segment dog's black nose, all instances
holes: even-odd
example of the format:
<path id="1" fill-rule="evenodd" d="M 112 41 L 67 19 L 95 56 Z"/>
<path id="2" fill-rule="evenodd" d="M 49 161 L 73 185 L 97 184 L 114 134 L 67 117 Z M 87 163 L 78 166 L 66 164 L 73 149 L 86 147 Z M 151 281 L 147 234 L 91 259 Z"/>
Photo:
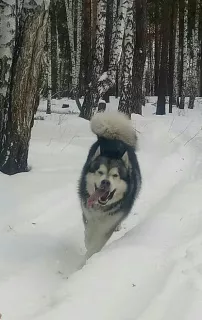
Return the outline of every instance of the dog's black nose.
<path id="1" fill-rule="evenodd" d="M 110 181 L 108 180 L 102 180 L 101 182 L 101 186 L 104 187 L 109 187 L 110 185 Z"/>

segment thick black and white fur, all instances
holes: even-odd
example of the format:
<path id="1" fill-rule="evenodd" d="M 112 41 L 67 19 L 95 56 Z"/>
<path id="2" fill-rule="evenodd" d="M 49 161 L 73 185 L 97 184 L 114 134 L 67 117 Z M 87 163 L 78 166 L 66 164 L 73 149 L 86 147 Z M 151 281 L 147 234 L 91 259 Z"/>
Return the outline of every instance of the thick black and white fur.
<path id="1" fill-rule="evenodd" d="M 137 138 L 131 122 L 126 116 L 118 112 L 108 112 L 104 113 L 98 113 L 91 119 L 91 129 L 93 133 L 97 135 L 97 141 L 91 147 L 86 161 L 82 171 L 79 183 L 79 195 L 83 216 L 85 231 L 85 245 L 87 250 L 86 257 L 87 259 L 95 253 L 101 250 L 112 234 L 129 213 L 140 190 L 141 184 L 141 175 L 139 166 L 135 151 L 137 144 Z M 88 205 L 88 199 L 95 191 L 104 180 L 110 184 L 110 196 L 104 203 L 101 199 L 90 207 Z"/>

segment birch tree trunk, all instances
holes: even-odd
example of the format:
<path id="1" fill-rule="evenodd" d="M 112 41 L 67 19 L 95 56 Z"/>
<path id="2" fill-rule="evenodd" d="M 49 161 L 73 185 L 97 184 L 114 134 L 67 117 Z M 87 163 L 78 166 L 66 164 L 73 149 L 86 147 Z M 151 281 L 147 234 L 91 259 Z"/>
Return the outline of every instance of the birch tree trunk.
<path id="1" fill-rule="evenodd" d="M 197 80 L 198 72 L 198 63 L 199 43 L 199 17 L 200 5 L 199 0 L 196 0 L 196 8 L 195 21 L 194 28 L 192 31 L 192 44 L 191 51 L 192 49 L 191 62 L 191 68 L 190 87 L 189 108 L 192 109 L 194 108 L 194 104 L 195 98 L 197 94 L 198 88 L 198 78 Z"/>
<path id="2" fill-rule="evenodd" d="M 136 0 L 136 40 L 134 56 L 133 61 L 133 79 L 132 81 L 133 85 L 132 89 L 133 97 L 133 113 L 142 114 L 143 94 L 142 90 L 143 84 L 143 79 L 144 69 L 146 57 L 146 52 L 147 30 L 147 1 L 145 0 Z"/>
<path id="3" fill-rule="evenodd" d="M 188 30 L 188 0 L 184 0 L 184 23 L 183 42 L 183 48 L 181 57 L 182 61 L 181 60 L 182 65 L 181 83 L 180 101 L 179 106 L 180 109 L 184 109 L 185 103 L 185 98 L 187 86 L 188 64 L 188 48 L 187 44 Z"/>
<path id="4" fill-rule="evenodd" d="M 160 6 L 160 2 L 161 1 L 157 0 L 155 2 L 155 69 L 154 74 L 155 72 L 154 79 L 154 92 L 156 96 L 158 95 L 159 77 L 160 58 L 160 39 L 159 24 L 160 12 L 159 14 Z"/>
<path id="5" fill-rule="evenodd" d="M 1 107 L 2 113 L 0 139 L 0 171 L 7 174 L 14 174 L 28 170 L 27 160 L 28 156 L 29 142 L 34 119 L 34 114 L 38 106 L 39 100 L 39 80 L 40 76 L 42 59 L 44 52 L 44 44 L 46 40 L 46 32 L 48 17 L 48 12 L 47 7 L 43 1 L 39 0 L 31 3 L 27 0 L 14 2 L 11 5 L 6 4 L 11 2 L 9 1 L 1 3 L 1 12 L 5 18 L 6 28 L 3 30 L 6 41 L 0 46 L 3 61 L 6 61 L 7 71 L 5 72 L 1 70 L 1 75 L 4 79 L 3 94 L 3 99 L 1 99 Z M 10 21 L 9 19 L 13 19 L 13 13 L 18 11 L 19 23 L 16 25 L 14 20 Z M 8 28 L 9 25 L 14 27 L 11 34 L 11 29 Z M 19 6 L 23 3 L 23 8 Z M 49 1 L 46 1 L 47 6 Z M 15 37 L 13 40 L 13 33 Z"/>
<path id="6" fill-rule="evenodd" d="M 97 14 L 96 31 L 95 46 L 93 54 L 92 68 L 91 75 L 91 81 L 86 91 L 82 108 L 80 113 L 80 117 L 84 118 L 89 120 L 91 117 L 98 101 L 99 100 L 97 90 L 97 81 L 101 74 L 103 70 L 104 64 L 104 52 L 105 38 L 106 20 L 107 0 L 98 0 L 97 7 Z"/>
<path id="7" fill-rule="evenodd" d="M 167 65 L 168 57 L 168 47 L 169 31 L 170 9 L 168 0 L 166 0 L 164 4 L 162 18 L 161 30 L 162 36 L 161 60 L 159 79 L 158 95 L 157 106 L 156 114 L 159 115 L 164 115 L 166 112 L 165 107 L 166 99 L 167 79 L 167 75 L 168 63 Z"/>
<path id="8" fill-rule="evenodd" d="M 6 99 L 7 93 L 11 80 L 10 74 L 12 65 L 13 54 L 15 45 L 15 41 L 16 21 L 15 15 L 16 11 L 14 9 L 13 3 L 9 0 L 3 2 L 0 7 L 0 26 L 1 24 L 0 33 L 0 40 L 1 38 L 0 47 L 0 63 L 1 67 L 0 74 L 0 128 L 0 140 L 2 140 L 2 134 L 4 115 L 4 106 Z"/>
<path id="9" fill-rule="evenodd" d="M 116 27 L 115 32 L 114 30 L 112 34 L 112 38 L 109 67 L 107 71 L 108 72 L 103 73 L 99 79 L 98 82 L 98 88 L 97 86 L 98 96 L 96 102 L 96 107 L 100 97 L 104 97 L 102 96 L 114 85 L 116 78 L 117 67 L 119 63 L 121 58 L 123 41 L 127 18 L 127 11 L 129 6 L 132 7 L 133 0 L 121 0 L 117 19 L 116 23 Z"/>
<path id="10" fill-rule="evenodd" d="M 47 33 L 47 75 L 48 91 L 47 104 L 47 108 L 46 112 L 47 114 L 51 114 L 51 108 L 52 84 L 52 80 L 51 59 L 51 25 L 50 12 L 49 14 L 48 24 Z"/>
<path id="11" fill-rule="evenodd" d="M 57 98 L 60 98 L 61 90 L 61 79 L 63 75 L 62 72 L 61 64 L 62 66 L 61 57 L 61 52 L 59 40 L 58 23 L 58 19 L 57 12 L 55 12 L 56 31 L 56 62 L 57 66 L 56 79 L 56 88 Z M 54 6 L 56 9 L 57 1 L 58 0 L 53 0 L 54 2 Z M 52 50 L 51 51 L 52 53 Z"/>
<path id="12" fill-rule="evenodd" d="M 199 39 L 200 45 L 199 43 L 200 48 L 199 59 L 200 59 L 199 66 L 199 71 L 198 75 L 199 79 L 199 95 L 202 96 L 202 1 L 200 0 L 199 17 L 200 17 L 199 24 Z"/>
<path id="13" fill-rule="evenodd" d="M 75 10 L 73 0 L 65 0 L 65 3 L 67 19 L 68 31 L 69 39 L 71 54 L 72 76 L 72 90 L 73 96 L 75 99 L 77 103 L 78 108 L 81 109 L 80 100 L 79 102 L 78 93 L 79 77 L 80 73 L 81 57 L 81 38 L 82 16 L 82 0 L 77 0 L 77 9 Z M 75 37 L 75 13 L 76 11 L 76 40 Z"/>
<path id="14" fill-rule="evenodd" d="M 121 57 L 123 40 L 124 33 L 126 20 L 127 12 L 129 1 L 132 2 L 132 0 L 121 0 L 119 8 L 119 12 L 117 18 L 116 25 L 116 29 L 114 34 L 112 34 L 112 41 L 109 62 L 109 67 L 107 71 L 101 74 L 103 68 L 104 58 L 104 47 L 106 19 L 106 11 L 107 7 L 106 5 L 106 1 L 100 0 L 98 3 L 102 2 L 105 6 L 102 5 L 102 12 L 105 12 L 105 14 L 100 17 L 102 17 L 101 21 L 99 18 L 100 6 L 98 5 L 98 21 L 100 21 L 98 24 L 96 39 L 95 58 L 92 73 L 92 79 L 85 97 L 80 116 L 85 118 L 89 120 L 94 113 L 97 107 L 99 100 L 108 90 L 108 89 L 114 85 L 116 79 L 117 67 Z M 97 45 L 101 41 L 102 41 L 101 45 Z M 105 31 L 100 33 L 100 30 L 104 30 Z M 102 28 L 99 27 L 101 23 Z M 98 62 L 100 63 L 98 68 Z"/>
<path id="15" fill-rule="evenodd" d="M 174 79 L 175 59 L 175 49 L 176 31 L 177 15 L 178 9 L 178 5 L 176 2 L 176 0 L 172 0 L 171 19 L 170 28 L 170 32 L 169 51 L 169 78 L 168 82 L 169 98 L 169 113 L 172 113 L 172 108 L 174 97 Z"/>
<path id="16" fill-rule="evenodd" d="M 129 117 L 131 116 L 132 108 L 131 103 L 132 105 L 132 78 L 133 56 L 134 52 L 135 22 L 135 18 L 134 14 L 135 6 L 135 2 L 134 0 L 128 8 L 126 26 L 123 45 L 123 61 L 122 72 L 121 83 L 122 87 L 121 90 L 121 94 L 119 102 L 118 110 L 124 113 L 129 115 Z"/>
<path id="17" fill-rule="evenodd" d="M 174 98 L 176 102 L 176 106 L 178 107 L 179 99 L 179 84 L 180 86 L 179 79 L 180 61 L 179 43 L 179 5 L 177 9 L 176 25 L 176 29 L 175 46 L 175 52 L 174 69 L 174 77 L 173 81 L 174 85 L 174 93 L 173 91 Z"/>

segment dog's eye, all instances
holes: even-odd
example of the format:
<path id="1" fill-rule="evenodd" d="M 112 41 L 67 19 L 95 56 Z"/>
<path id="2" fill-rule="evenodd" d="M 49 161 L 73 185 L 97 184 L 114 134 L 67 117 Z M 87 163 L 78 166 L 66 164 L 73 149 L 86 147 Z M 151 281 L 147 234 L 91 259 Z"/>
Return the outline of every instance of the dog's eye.
<path id="1" fill-rule="evenodd" d="M 113 174 L 112 176 L 115 178 L 119 177 L 118 176 L 118 174 Z"/>
<path id="2" fill-rule="evenodd" d="M 103 171 L 98 171 L 99 176 L 100 175 L 103 175 L 104 174 Z"/>

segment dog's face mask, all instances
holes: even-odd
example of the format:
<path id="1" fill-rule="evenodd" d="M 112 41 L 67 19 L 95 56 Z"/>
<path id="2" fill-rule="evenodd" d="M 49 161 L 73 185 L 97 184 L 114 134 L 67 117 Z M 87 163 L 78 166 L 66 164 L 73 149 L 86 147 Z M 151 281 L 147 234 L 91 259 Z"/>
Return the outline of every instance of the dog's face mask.
<path id="1" fill-rule="evenodd" d="M 127 185 L 126 178 L 127 180 L 129 161 L 127 153 L 125 153 L 121 160 L 117 160 L 111 159 L 99 156 L 97 151 L 90 165 L 89 171 L 86 176 L 86 183 L 87 191 L 89 195 L 88 206 L 92 206 L 95 202 L 102 206 L 109 205 L 116 202 L 120 201 L 124 196 L 127 189 Z"/>

